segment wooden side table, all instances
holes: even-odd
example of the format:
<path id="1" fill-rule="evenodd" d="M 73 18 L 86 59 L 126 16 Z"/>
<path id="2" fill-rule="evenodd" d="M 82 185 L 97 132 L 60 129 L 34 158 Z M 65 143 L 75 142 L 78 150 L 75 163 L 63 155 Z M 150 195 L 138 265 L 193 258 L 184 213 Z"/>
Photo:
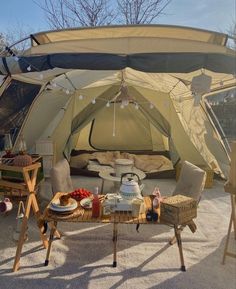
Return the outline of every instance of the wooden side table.
<path id="1" fill-rule="evenodd" d="M 236 141 L 232 143 L 231 160 L 231 164 L 229 174 L 229 178 L 224 187 L 225 191 L 225 192 L 230 193 L 231 201 L 231 214 L 230 219 L 227 236 L 225 246 L 222 263 L 224 264 L 225 262 L 226 256 L 228 256 L 236 258 L 236 254 L 228 250 L 229 241 L 232 228 L 233 226 L 234 236 L 235 241 L 236 239 Z"/>
<path id="2" fill-rule="evenodd" d="M 27 191 L 27 196 L 25 208 L 25 214 L 22 223 L 20 235 L 17 247 L 13 269 L 14 272 L 18 270 L 20 262 L 20 257 L 24 241 L 24 237 L 27 229 L 28 220 L 30 215 L 31 209 L 32 208 L 36 218 L 38 222 L 41 215 L 40 213 L 35 191 L 36 179 L 38 170 L 41 166 L 41 163 L 37 162 L 31 165 L 23 167 L 19 167 L 11 165 L 0 164 L 0 171 L 7 171 L 18 172 L 22 173 L 24 181 L 20 183 L 13 182 L 8 180 L 0 179 L 0 187 L 7 189 L 15 189 L 21 191 Z M 45 234 L 43 234 L 43 228 L 39 228 L 40 234 L 44 247 L 47 248 L 48 242 Z"/>

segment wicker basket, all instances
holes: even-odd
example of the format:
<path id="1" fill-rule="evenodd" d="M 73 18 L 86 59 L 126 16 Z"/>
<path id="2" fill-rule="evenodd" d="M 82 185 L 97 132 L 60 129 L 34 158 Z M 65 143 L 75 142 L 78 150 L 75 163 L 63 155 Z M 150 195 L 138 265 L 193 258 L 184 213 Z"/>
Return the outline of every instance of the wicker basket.
<path id="1" fill-rule="evenodd" d="M 160 218 L 162 222 L 166 222 L 172 224 L 178 224 L 178 225 L 187 223 L 197 216 L 197 204 L 196 200 L 193 199 L 182 195 L 176 195 L 164 199 L 161 204 L 160 209 Z"/>

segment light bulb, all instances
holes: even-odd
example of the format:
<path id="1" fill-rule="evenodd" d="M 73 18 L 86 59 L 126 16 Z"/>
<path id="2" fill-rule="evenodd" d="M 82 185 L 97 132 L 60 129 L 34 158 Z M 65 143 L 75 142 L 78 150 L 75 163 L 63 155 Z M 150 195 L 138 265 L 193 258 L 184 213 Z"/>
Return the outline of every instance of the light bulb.
<path id="1" fill-rule="evenodd" d="M 27 68 L 27 71 L 31 71 L 31 66 L 30 64 Z"/>
<path id="2" fill-rule="evenodd" d="M 70 92 L 69 89 L 66 89 L 65 92 L 67 95 L 71 93 Z"/>
<path id="3" fill-rule="evenodd" d="M 92 104 L 95 104 L 96 102 L 96 100 L 94 98 L 92 101 Z"/>
<path id="4" fill-rule="evenodd" d="M 124 106 L 128 106 L 129 104 L 129 100 L 127 99 L 123 100 L 122 101 L 122 102 Z"/>
<path id="5" fill-rule="evenodd" d="M 79 100 L 83 100 L 83 95 L 79 95 Z"/>
<path id="6" fill-rule="evenodd" d="M 109 100 L 106 104 L 106 107 L 110 107 L 110 103 Z"/>
<path id="7" fill-rule="evenodd" d="M 124 104 L 122 103 L 121 102 L 120 108 L 123 109 L 124 108 Z"/>
<path id="8" fill-rule="evenodd" d="M 138 111 L 139 107 L 138 103 L 137 102 L 135 105 L 135 109 L 137 109 Z"/>
<path id="9" fill-rule="evenodd" d="M 14 60 L 18 62 L 19 61 L 19 57 L 18 56 L 14 56 Z"/>
<path id="10" fill-rule="evenodd" d="M 153 109 L 154 107 L 154 106 L 151 102 L 150 104 L 150 109 Z"/>

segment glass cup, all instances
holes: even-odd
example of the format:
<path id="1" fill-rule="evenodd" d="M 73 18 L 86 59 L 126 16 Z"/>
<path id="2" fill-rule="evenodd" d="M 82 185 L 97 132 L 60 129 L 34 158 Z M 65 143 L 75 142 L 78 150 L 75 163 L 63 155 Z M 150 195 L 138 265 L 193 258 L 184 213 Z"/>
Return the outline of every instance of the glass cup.
<path id="1" fill-rule="evenodd" d="M 132 217 L 139 217 L 139 213 L 140 214 L 143 202 L 142 200 L 138 199 L 134 199 L 132 202 Z"/>
<path id="2" fill-rule="evenodd" d="M 12 146 L 13 148 L 12 143 L 12 142 L 10 134 L 5 134 L 4 139 L 4 149 L 6 153 L 6 155 L 10 155 L 11 154 Z"/>

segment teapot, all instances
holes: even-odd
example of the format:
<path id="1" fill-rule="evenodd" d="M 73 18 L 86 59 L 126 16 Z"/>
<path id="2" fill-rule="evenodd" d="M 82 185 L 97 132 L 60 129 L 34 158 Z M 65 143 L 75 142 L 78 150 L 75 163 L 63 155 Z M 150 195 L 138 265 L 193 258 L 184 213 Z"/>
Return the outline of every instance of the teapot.
<path id="1" fill-rule="evenodd" d="M 131 172 L 133 173 L 125 173 L 121 175 L 121 181 L 120 190 L 119 194 L 120 194 L 122 198 L 130 200 L 134 198 L 144 199 L 142 197 L 141 191 L 143 186 L 142 187 L 141 182 L 139 176 L 135 173 Z M 138 180 L 139 181 L 135 181 L 133 177 L 136 176 Z M 131 175 L 129 178 L 128 175 Z M 126 180 L 123 179 L 126 177 Z"/>

